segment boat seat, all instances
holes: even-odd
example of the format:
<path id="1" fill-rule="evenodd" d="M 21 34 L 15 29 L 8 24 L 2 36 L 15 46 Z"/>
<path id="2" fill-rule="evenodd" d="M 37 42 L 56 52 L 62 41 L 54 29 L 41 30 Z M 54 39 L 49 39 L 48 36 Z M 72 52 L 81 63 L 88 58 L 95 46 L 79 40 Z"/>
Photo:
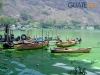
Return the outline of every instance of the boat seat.
<path id="1" fill-rule="evenodd" d="M 65 48 L 65 50 L 68 50 L 68 48 Z"/>
<path id="2" fill-rule="evenodd" d="M 77 50 L 85 50 L 87 48 L 80 48 Z"/>

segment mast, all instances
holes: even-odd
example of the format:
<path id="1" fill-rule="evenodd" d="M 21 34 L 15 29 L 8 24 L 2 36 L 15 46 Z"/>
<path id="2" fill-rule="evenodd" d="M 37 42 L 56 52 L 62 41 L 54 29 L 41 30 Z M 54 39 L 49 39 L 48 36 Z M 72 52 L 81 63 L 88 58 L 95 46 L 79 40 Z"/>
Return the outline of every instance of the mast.
<path id="1" fill-rule="evenodd" d="M 8 42 L 9 40 L 9 26 L 7 24 L 5 27 L 5 41 Z"/>

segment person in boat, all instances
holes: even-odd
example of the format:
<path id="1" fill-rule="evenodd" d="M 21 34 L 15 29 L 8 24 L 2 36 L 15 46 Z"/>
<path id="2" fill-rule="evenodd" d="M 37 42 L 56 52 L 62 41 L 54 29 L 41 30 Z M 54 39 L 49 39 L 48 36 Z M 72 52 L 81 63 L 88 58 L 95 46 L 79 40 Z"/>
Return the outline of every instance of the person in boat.
<path id="1" fill-rule="evenodd" d="M 56 43 L 62 42 L 62 40 L 57 40 Z"/>
<path id="2" fill-rule="evenodd" d="M 57 36 L 57 40 L 60 40 L 59 36 Z"/>
<path id="3" fill-rule="evenodd" d="M 19 35 L 16 39 L 16 41 L 19 41 L 20 40 L 20 36 Z"/>
<path id="4" fill-rule="evenodd" d="M 52 40 L 52 37 L 49 37 L 48 40 Z"/>
<path id="5" fill-rule="evenodd" d="M 56 40 L 57 42 L 55 43 L 62 42 L 62 41 L 59 37 L 58 35 Z"/>
<path id="6" fill-rule="evenodd" d="M 35 38 L 33 38 L 33 42 L 31 43 L 39 43 L 37 39 L 37 37 Z"/>
<path id="7" fill-rule="evenodd" d="M 79 45 L 81 43 L 82 39 L 80 37 L 79 40 Z"/>
<path id="8" fill-rule="evenodd" d="M 17 44 L 25 44 L 24 40 L 21 39 L 16 42 L 13 43 Z"/>
<path id="9" fill-rule="evenodd" d="M 48 38 L 46 36 L 44 40 L 47 41 L 48 41 Z"/>
<path id="10" fill-rule="evenodd" d="M 76 39 L 78 42 L 80 44 L 82 40 L 81 38 L 76 38 Z"/>

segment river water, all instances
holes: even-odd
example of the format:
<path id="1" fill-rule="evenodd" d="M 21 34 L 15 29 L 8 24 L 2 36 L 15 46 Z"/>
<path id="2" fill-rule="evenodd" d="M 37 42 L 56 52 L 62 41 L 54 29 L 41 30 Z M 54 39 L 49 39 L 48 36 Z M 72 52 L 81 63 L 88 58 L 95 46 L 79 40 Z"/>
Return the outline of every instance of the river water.
<path id="1" fill-rule="evenodd" d="M 100 43 L 99 45 L 100 39 L 100 31 L 98 30 L 70 30 L 64 29 L 60 30 L 54 29 L 34 29 L 31 34 L 33 35 L 30 35 L 34 37 L 37 36 L 48 36 L 50 37 L 61 36 L 59 37 L 63 40 L 69 39 L 73 39 L 77 37 L 81 37 L 82 39 L 82 40 L 81 44 L 77 44 L 76 46 L 73 46 L 73 48 L 77 48 L 92 47 L 92 49 L 90 53 L 52 53 L 50 52 L 50 48 L 54 45 L 56 44 L 52 41 L 51 40 L 50 45 L 47 49 L 46 51 L 45 49 L 31 50 L 19 51 L 12 49 L 8 49 L 0 50 L 0 75 L 69 75 L 68 73 L 69 71 L 74 69 L 74 67 L 80 66 L 84 68 L 86 68 L 87 75 L 100 75 Z M 22 34 L 27 32 L 21 31 L 14 31 L 15 36 L 21 35 Z M 1 33 L 0 34 L 3 34 L 3 30 Z M 55 45 L 54 47 L 56 47 Z"/>

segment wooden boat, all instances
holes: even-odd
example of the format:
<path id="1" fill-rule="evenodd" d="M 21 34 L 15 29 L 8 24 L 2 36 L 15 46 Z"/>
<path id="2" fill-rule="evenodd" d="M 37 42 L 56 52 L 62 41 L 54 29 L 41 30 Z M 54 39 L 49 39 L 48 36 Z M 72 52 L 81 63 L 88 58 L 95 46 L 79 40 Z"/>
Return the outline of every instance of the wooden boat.
<path id="1" fill-rule="evenodd" d="M 56 43 L 56 46 L 59 47 L 67 47 L 76 45 L 77 41 L 75 40 L 69 40 L 71 41 L 61 42 Z"/>
<path id="2" fill-rule="evenodd" d="M 49 42 L 48 41 L 44 41 L 42 42 L 34 43 L 30 43 L 18 44 L 14 45 L 14 48 L 17 50 L 26 50 L 35 49 L 42 48 L 48 45 Z"/>
<path id="3" fill-rule="evenodd" d="M 88 48 L 52 48 L 50 49 L 52 53 L 89 53 L 90 52 L 92 48 L 90 47 L 86 47 Z"/>
<path id="4" fill-rule="evenodd" d="M 17 41 L 13 41 L 13 43 L 14 45 L 21 44 L 24 42 L 25 43 L 32 43 L 32 41 L 30 40 L 21 40 Z"/>

